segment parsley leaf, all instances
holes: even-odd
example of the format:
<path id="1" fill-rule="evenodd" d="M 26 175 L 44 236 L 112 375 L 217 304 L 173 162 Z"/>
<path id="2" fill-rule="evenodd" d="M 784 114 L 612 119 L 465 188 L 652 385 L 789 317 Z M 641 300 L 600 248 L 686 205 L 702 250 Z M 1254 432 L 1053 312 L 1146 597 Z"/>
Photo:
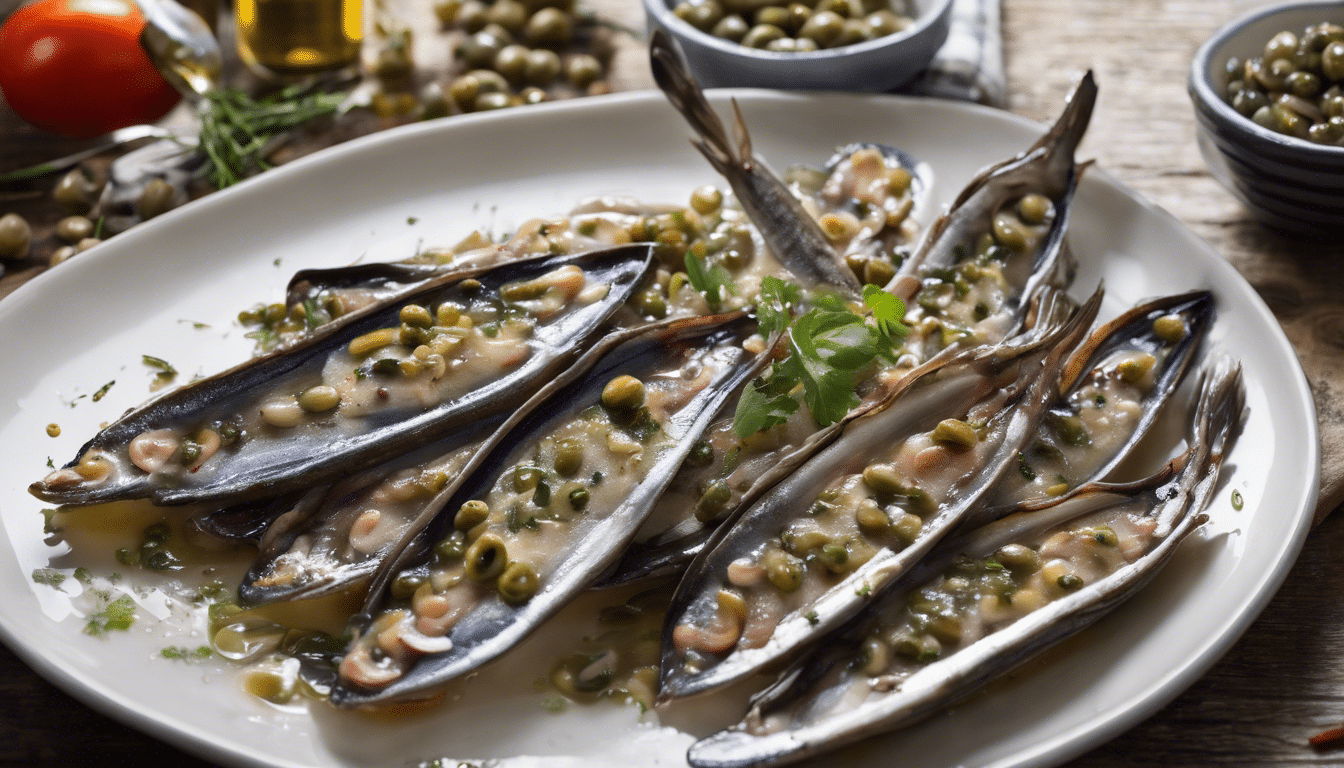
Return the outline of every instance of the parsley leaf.
<path id="1" fill-rule="evenodd" d="M 721 265 L 707 266 L 707 260 L 688 250 L 685 257 L 685 263 L 688 281 L 693 288 L 704 295 L 710 307 L 716 310 L 729 292 L 734 290 L 732 277 L 726 268 Z"/>
<path id="2" fill-rule="evenodd" d="M 745 388 L 738 402 L 734 420 L 734 432 L 740 438 L 745 438 L 755 433 L 786 422 L 788 417 L 798 409 L 799 403 L 787 393 L 768 394 L 769 382 L 757 379 Z"/>
<path id="3" fill-rule="evenodd" d="M 904 321 L 906 306 L 904 301 L 874 285 L 869 284 L 864 287 L 863 296 L 865 304 L 871 309 L 879 332 L 892 342 L 902 339 L 909 333 L 910 328 Z"/>
<path id="4" fill-rule="evenodd" d="M 762 334 L 768 337 L 772 334 L 786 330 L 792 318 L 791 310 L 801 303 L 801 291 L 799 287 L 773 276 L 763 278 L 760 295 L 756 305 L 758 326 Z"/>

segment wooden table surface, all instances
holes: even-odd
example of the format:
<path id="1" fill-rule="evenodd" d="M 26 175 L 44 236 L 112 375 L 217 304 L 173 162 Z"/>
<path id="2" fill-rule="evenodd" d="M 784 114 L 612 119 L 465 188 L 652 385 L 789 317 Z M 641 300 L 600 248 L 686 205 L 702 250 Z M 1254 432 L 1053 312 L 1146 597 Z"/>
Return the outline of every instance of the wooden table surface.
<path id="1" fill-rule="evenodd" d="M 1193 115 L 1184 89 L 1188 64 L 1197 46 L 1222 24 L 1260 2 L 1214 0 L 1003 0 L 1003 28 L 1011 111 L 1036 119 L 1052 118 L 1075 79 L 1088 67 L 1096 72 L 1102 92 L 1090 133 L 1080 152 L 1171 213 L 1219 251 L 1267 298 L 1301 355 L 1317 397 L 1325 446 L 1326 511 L 1341 500 L 1344 452 L 1331 450 L 1344 442 L 1344 408 L 1336 394 L 1344 391 L 1344 335 L 1333 300 L 1344 294 L 1344 248 L 1286 241 L 1261 227 L 1208 175 L 1193 138 Z M 1309 735 L 1344 723 L 1344 517 L 1336 514 L 1317 526 L 1276 598 L 1249 631 L 1206 676 L 1147 721 L 1067 764 L 1075 768 L 1124 768 L 1165 765 L 1297 766 L 1344 765 L 1344 751 L 1317 751 L 1306 745 Z M 0 765 L 205 765 L 197 760 L 100 715 L 62 693 L 29 670 L 5 648 L 0 652 Z M 14 167 L 20 158 L 53 156 L 68 145 L 29 132 L 0 104 L 0 168 Z M 650 82 L 638 48 L 633 43 L 617 56 L 617 89 L 646 87 Z M 0 193 L 0 214 L 13 210 L 54 221 L 39 199 Z M 593 4 L 634 26 L 642 24 L 636 0 L 601 0 Z M 41 271 L 44 263 L 33 259 L 0 279 L 0 297 Z M 0 0 L 0 19 L 16 8 L 17 0 Z"/>

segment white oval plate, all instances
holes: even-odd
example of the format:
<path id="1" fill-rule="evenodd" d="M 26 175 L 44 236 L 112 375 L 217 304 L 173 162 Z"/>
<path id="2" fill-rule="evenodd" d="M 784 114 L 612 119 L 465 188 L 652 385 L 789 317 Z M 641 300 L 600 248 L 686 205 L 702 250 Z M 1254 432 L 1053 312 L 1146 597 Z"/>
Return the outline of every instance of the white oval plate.
<path id="1" fill-rule="evenodd" d="M 86 561 L 104 575 L 118 568 L 109 553 L 44 541 L 39 504 L 24 489 L 45 473 L 48 456 L 62 465 L 104 421 L 145 399 L 153 371 L 140 364 L 142 353 L 169 359 L 187 377 L 218 370 L 245 358 L 251 345 L 232 318 L 253 301 L 278 301 L 288 275 L 298 268 L 407 257 L 420 244 L 451 244 L 477 226 L 505 233 L 531 215 L 565 211 L 586 195 L 627 194 L 651 201 L 684 201 L 695 186 L 718 180 L 687 142 L 688 130 L 658 94 L 639 93 L 432 122 L 373 135 L 309 157 L 165 215 L 33 280 L 0 304 L 0 358 L 11 361 L 0 385 L 0 538 L 0 630 L 6 643 L 44 676 L 111 716 L 208 759 L 236 765 L 398 765 L 433 759 L 518 758 L 505 764 L 680 766 L 692 738 L 737 720 L 741 695 L 693 702 L 654 717 L 614 703 L 546 712 L 532 683 L 584 630 L 558 622 L 546 627 L 515 652 L 452 691 L 448 703 L 433 712 L 396 719 L 333 711 L 326 706 L 281 710 L 244 695 L 227 664 L 162 659 L 162 647 L 203 643 L 200 621 L 156 591 L 141 590 L 135 627 L 100 638 L 85 635 L 73 578 L 57 589 L 33 583 L 31 571 L 49 565 L 67 572 Z M 1109 315 L 1145 297 L 1197 288 L 1212 289 L 1219 303 L 1211 347 L 1242 359 L 1248 384 L 1249 418 L 1203 528 L 1146 591 L 1090 629 L 961 705 L 906 731 L 866 742 L 819 761 L 816 765 L 931 766 L 1043 765 L 1063 761 L 1134 725 L 1193 682 L 1242 634 L 1281 582 L 1302 544 L 1315 502 L 1319 461 L 1312 401 L 1294 353 L 1267 308 L 1231 267 L 1173 218 L 1093 168 L 1078 191 L 1070 243 L 1081 264 L 1075 291 L 1085 295 L 1104 277 Z M 822 162 L 838 144 L 884 141 L 931 163 L 937 174 L 936 201 L 945 205 L 978 168 L 1022 150 L 1040 134 L 1040 126 L 1004 113 L 955 103 L 895 98 L 737 91 L 758 151 L 776 167 Z M 117 382 L 98 403 L 87 397 L 111 379 Z M 53 421 L 64 429 L 54 440 L 43 431 Z M 1240 511 L 1230 501 L 1234 488 L 1246 501 Z M 122 585 L 147 578 L 135 570 Z"/>

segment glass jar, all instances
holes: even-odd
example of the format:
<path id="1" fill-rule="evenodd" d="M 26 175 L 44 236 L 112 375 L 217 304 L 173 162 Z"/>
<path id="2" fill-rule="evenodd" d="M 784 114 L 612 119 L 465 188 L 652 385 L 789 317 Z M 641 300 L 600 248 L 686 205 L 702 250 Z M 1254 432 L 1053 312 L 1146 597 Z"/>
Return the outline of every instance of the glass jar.
<path id="1" fill-rule="evenodd" d="M 285 77 L 341 69 L 358 63 L 363 35 L 363 0 L 235 0 L 238 51 L 243 61 L 258 74 Z"/>

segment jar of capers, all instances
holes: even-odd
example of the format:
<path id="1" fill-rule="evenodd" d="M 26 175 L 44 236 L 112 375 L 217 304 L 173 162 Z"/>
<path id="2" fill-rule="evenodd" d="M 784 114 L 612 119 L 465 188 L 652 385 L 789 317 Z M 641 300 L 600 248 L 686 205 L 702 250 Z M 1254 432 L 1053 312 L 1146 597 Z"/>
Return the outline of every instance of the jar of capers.
<path id="1" fill-rule="evenodd" d="M 1344 25 L 1324 22 L 1306 28 L 1299 34 L 1286 30 L 1277 33 L 1266 43 L 1262 55 L 1243 61 L 1234 57 L 1226 62 L 1227 83 L 1224 98 L 1239 113 L 1266 129 L 1322 145 L 1344 146 Z"/>
<path id="2" fill-rule="evenodd" d="M 679 0 L 672 10 L 675 15 L 703 32 L 752 48 L 778 52 L 808 52 L 851 45 L 901 32 L 913 23 L 913 13 L 904 0 L 737 0 Z"/>

